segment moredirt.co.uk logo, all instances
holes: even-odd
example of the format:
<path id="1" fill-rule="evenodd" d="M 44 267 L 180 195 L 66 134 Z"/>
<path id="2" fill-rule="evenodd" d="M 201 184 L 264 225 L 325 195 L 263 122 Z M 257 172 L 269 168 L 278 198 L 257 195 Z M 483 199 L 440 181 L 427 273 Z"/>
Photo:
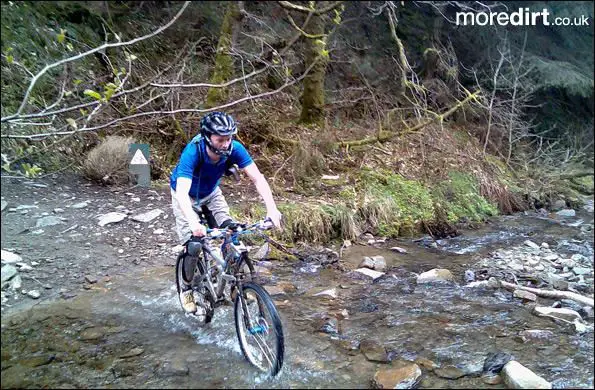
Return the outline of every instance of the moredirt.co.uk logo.
<path id="1" fill-rule="evenodd" d="M 555 17 L 545 8 L 541 11 L 532 11 L 528 8 L 519 8 L 518 11 L 512 12 L 456 12 L 456 25 L 476 25 L 480 26 L 491 25 L 497 25 L 504 26 L 508 25 L 517 26 L 535 26 L 539 24 L 546 26 L 590 26 L 590 18 L 584 15 L 573 17 Z"/>

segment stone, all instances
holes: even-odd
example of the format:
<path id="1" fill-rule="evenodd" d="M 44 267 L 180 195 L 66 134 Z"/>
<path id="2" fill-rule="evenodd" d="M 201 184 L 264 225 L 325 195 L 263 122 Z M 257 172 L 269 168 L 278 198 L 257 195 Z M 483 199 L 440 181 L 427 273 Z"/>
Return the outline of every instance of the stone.
<path id="1" fill-rule="evenodd" d="M 22 257 L 19 255 L 5 250 L 1 250 L 1 260 L 2 264 L 8 264 L 20 262 L 22 261 Z"/>
<path id="2" fill-rule="evenodd" d="M 272 296 L 279 295 L 284 295 L 286 294 L 284 290 L 279 286 L 265 286 L 266 291 Z"/>
<path id="3" fill-rule="evenodd" d="M 144 351 L 144 349 L 139 347 L 134 347 L 136 348 L 133 348 L 129 351 L 119 356 L 119 358 L 123 359 L 126 358 L 137 356 L 143 353 Z"/>
<path id="4" fill-rule="evenodd" d="M 21 289 L 22 287 L 22 280 L 20 276 L 20 275 L 16 274 L 11 280 L 11 289 L 16 291 Z"/>
<path id="5" fill-rule="evenodd" d="M 384 275 L 386 273 L 373 270 L 366 268 L 359 268 L 354 271 L 363 274 L 370 277 L 374 280 L 375 280 Z"/>
<path id="6" fill-rule="evenodd" d="M 387 363 L 390 361 L 385 347 L 381 344 L 373 340 L 366 339 L 361 341 L 359 347 L 362 352 L 368 361 L 373 361 Z"/>
<path id="7" fill-rule="evenodd" d="M 579 313 L 573 310 L 565 308 L 560 308 L 544 307 L 538 306 L 534 308 L 534 313 L 539 316 L 543 316 L 560 319 L 571 322 L 577 319 L 581 320 L 581 317 Z"/>
<path id="8" fill-rule="evenodd" d="M 537 300 L 537 296 L 531 292 L 519 289 L 515 289 L 513 293 L 513 297 L 525 300 L 525 301 L 529 301 L 534 302 Z"/>
<path id="9" fill-rule="evenodd" d="M 400 253 L 407 253 L 407 250 L 403 248 L 395 246 L 396 247 L 391 247 L 390 250 Z"/>
<path id="10" fill-rule="evenodd" d="M 36 227 L 45 227 L 57 225 L 63 223 L 62 219 L 58 217 L 54 216 L 46 216 L 37 220 L 36 225 Z"/>
<path id="11" fill-rule="evenodd" d="M 572 271 L 577 275 L 588 275 L 592 273 L 593 271 L 592 269 L 584 267 L 574 267 Z"/>
<path id="12" fill-rule="evenodd" d="M 484 384 L 485 383 L 491 385 L 496 385 L 502 383 L 503 380 L 501 376 L 497 374 L 486 374 L 481 377 L 481 378 Z"/>
<path id="13" fill-rule="evenodd" d="M 86 329 L 82 332 L 80 336 L 82 340 L 87 341 L 93 340 L 97 340 L 103 337 L 104 335 L 104 331 L 102 328 L 94 327 L 95 328 L 90 328 Z"/>
<path id="14" fill-rule="evenodd" d="M 1 269 L 1 282 L 3 286 L 5 284 L 4 283 L 12 278 L 16 275 L 18 271 L 17 270 L 14 266 L 10 265 L 3 265 Z"/>
<path id="15" fill-rule="evenodd" d="M 557 216 L 562 217 L 575 217 L 576 215 L 576 211 L 572 209 L 566 209 L 556 212 L 556 214 Z"/>
<path id="16" fill-rule="evenodd" d="M 524 245 L 525 245 L 533 249 L 539 250 L 540 249 L 539 245 L 538 245 L 532 241 L 528 240 L 526 240 L 525 242 L 524 240 Z"/>
<path id="17" fill-rule="evenodd" d="M 152 220 L 156 218 L 163 213 L 163 211 L 159 209 L 156 209 L 131 217 L 133 221 L 141 222 L 145 222 L 143 223 L 149 222 Z"/>
<path id="18" fill-rule="evenodd" d="M 402 389 L 415 388 L 419 382 L 422 374 L 420 367 L 416 364 L 411 364 L 404 367 L 398 368 L 382 369 L 376 372 L 373 381 L 375 387 L 381 389 Z"/>
<path id="19" fill-rule="evenodd" d="M 552 384 L 515 360 L 512 360 L 503 367 L 502 374 L 505 383 L 509 388 L 518 389 L 552 389 Z"/>
<path id="20" fill-rule="evenodd" d="M 532 329 L 528 329 L 530 330 L 526 330 L 519 332 L 519 335 L 522 341 L 525 342 L 529 340 L 544 340 L 549 339 L 554 337 L 554 333 L 552 331 L 546 330 Z"/>
<path id="21" fill-rule="evenodd" d="M 475 273 L 471 270 L 466 270 L 464 276 L 464 278 L 465 282 L 469 283 L 475 281 Z"/>
<path id="22" fill-rule="evenodd" d="M 457 379 L 462 377 L 465 376 L 465 372 L 459 368 L 455 366 L 451 365 L 446 365 L 446 366 L 434 369 L 434 373 L 438 376 L 442 378 L 451 379 Z"/>
<path id="23" fill-rule="evenodd" d="M 421 274 L 417 277 L 417 283 L 419 284 L 424 283 L 428 283 L 446 281 L 453 281 L 454 279 L 453 275 L 449 270 L 436 268 L 425 272 Z"/>
<path id="24" fill-rule="evenodd" d="M 337 298 L 337 292 L 336 288 L 331 288 L 333 289 L 328 289 L 315 294 L 312 295 L 314 296 L 323 296 L 333 298 Z"/>
<path id="25" fill-rule="evenodd" d="M 88 202 L 86 201 L 85 202 L 81 202 L 73 205 L 70 207 L 76 209 L 81 209 L 86 207 L 88 206 Z"/>
<path id="26" fill-rule="evenodd" d="M 497 352 L 495 353 L 489 353 L 486 358 L 483 365 L 483 372 L 489 374 L 496 374 L 500 373 L 506 363 L 507 364 L 509 361 L 513 360 L 513 356 L 507 353 L 503 352 Z"/>
<path id="27" fill-rule="evenodd" d="M 101 220 L 98 222 L 99 226 L 104 226 L 108 224 L 115 223 L 119 222 L 123 220 L 128 216 L 125 213 L 111 212 L 98 217 Z"/>
<path id="28" fill-rule="evenodd" d="M 26 295 L 33 299 L 38 299 L 40 296 L 41 295 L 39 291 L 37 290 L 31 290 L 26 293 Z"/>

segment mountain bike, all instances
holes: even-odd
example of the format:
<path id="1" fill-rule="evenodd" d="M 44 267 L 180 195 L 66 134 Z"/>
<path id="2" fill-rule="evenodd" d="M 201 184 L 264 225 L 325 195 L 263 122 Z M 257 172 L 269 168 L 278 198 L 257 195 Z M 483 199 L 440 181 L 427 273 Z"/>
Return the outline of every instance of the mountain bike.
<path id="1" fill-rule="evenodd" d="M 249 225 L 237 223 L 233 223 L 221 229 L 208 229 L 205 237 L 191 237 L 184 245 L 183 251 L 179 254 L 176 264 L 176 281 L 178 296 L 182 289 L 192 288 L 197 306 L 203 308 L 205 312 L 195 316 L 204 324 L 210 323 L 213 317 L 215 308 L 226 303 L 232 303 L 235 317 L 235 327 L 242 353 L 251 364 L 260 370 L 272 376 L 277 375 L 282 368 L 284 356 L 284 338 L 281 320 L 272 298 L 256 281 L 253 262 L 248 255 L 248 249 L 239 238 L 241 235 L 259 233 L 266 237 L 262 231 L 272 228 L 272 223 L 269 219 Z M 191 256 L 195 257 L 196 265 L 192 282 L 186 283 L 184 276 L 184 261 Z M 223 241 L 220 247 L 213 245 L 216 240 Z"/>

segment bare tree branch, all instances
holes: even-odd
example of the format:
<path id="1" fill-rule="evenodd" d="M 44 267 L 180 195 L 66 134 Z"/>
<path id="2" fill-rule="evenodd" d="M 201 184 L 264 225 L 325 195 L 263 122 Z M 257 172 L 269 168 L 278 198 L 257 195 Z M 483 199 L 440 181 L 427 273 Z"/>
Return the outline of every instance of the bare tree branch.
<path id="1" fill-rule="evenodd" d="M 329 6 L 319 9 L 312 9 L 302 6 L 294 4 L 288 1 L 277 1 L 283 8 L 290 10 L 308 13 L 312 12 L 316 15 L 320 15 L 330 11 L 337 7 L 343 3 L 343 1 L 338 1 L 329 5 Z"/>
<path id="2" fill-rule="evenodd" d="M 125 42 L 112 43 L 110 44 L 107 43 L 83 53 L 56 62 L 52 64 L 47 65 L 33 77 L 28 88 L 21 104 L 16 113 L 7 117 L 1 118 L 1 122 L 4 122 L 8 120 L 18 118 L 26 105 L 29 98 L 30 93 L 40 77 L 44 75 L 47 71 L 51 69 L 69 62 L 75 61 L 91 54 L 105 49 L 131 45 L 154 36 L 160 33 L 172 25 L 184 11 L 191 2 L 187 1 L 170 22 L 151 33 L 147 35 Z"/>
<path id="3" fill-rule="evenodd" d="M 305 71 L 301 76 L 289 82 L 287 82 L 276 90 L 242 98 L 219 106 L 206 109 L 181 109 L 166 111 L 161 111 L 143 112 L 120 118 L 115 119 L 107 123 L 93 127 L 77 129 L 70 131 L 61 131 L 39 134 L 25 135 L 9 134 L 1 135 L 0 138 L 21 139 L 25 139 L 32 140 L 54 136 L 63 136 L 85 131 L 94 131 L 117 124 L 121 122 L 136 118 L 153 115 L 170 115 L 178 113 L 202 113 L 220 110 L 251 100 L 258 99 L 273 95 L 298 82 L 305 78 L 310 71 L 316 64 L 317 61 L 316 59 Z"/>

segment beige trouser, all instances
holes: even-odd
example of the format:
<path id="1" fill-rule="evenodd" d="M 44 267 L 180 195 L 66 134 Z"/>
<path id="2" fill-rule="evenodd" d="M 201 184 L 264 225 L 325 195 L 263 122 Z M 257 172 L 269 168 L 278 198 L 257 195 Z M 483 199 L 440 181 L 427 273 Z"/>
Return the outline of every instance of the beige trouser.
<path id="1" fill-rule="evenodd" d="M 198 207 L 205 205 L 213 215 L 217 224 L 220 225 L 225 221 L 231 219 L 229 207 L 221 190 L 218 186 L 211 194 L 199 200 Z M 185 243 L 190 237 L 192 233 L 187 220 L 183 213 L 177 200 L 175 191 L 171 189 L 173 213 L 176 221 L 176 230 L 180 243 L 181 244 Z M 195 204 L 195 199 L 191 197 L 191 201 Z"/>

